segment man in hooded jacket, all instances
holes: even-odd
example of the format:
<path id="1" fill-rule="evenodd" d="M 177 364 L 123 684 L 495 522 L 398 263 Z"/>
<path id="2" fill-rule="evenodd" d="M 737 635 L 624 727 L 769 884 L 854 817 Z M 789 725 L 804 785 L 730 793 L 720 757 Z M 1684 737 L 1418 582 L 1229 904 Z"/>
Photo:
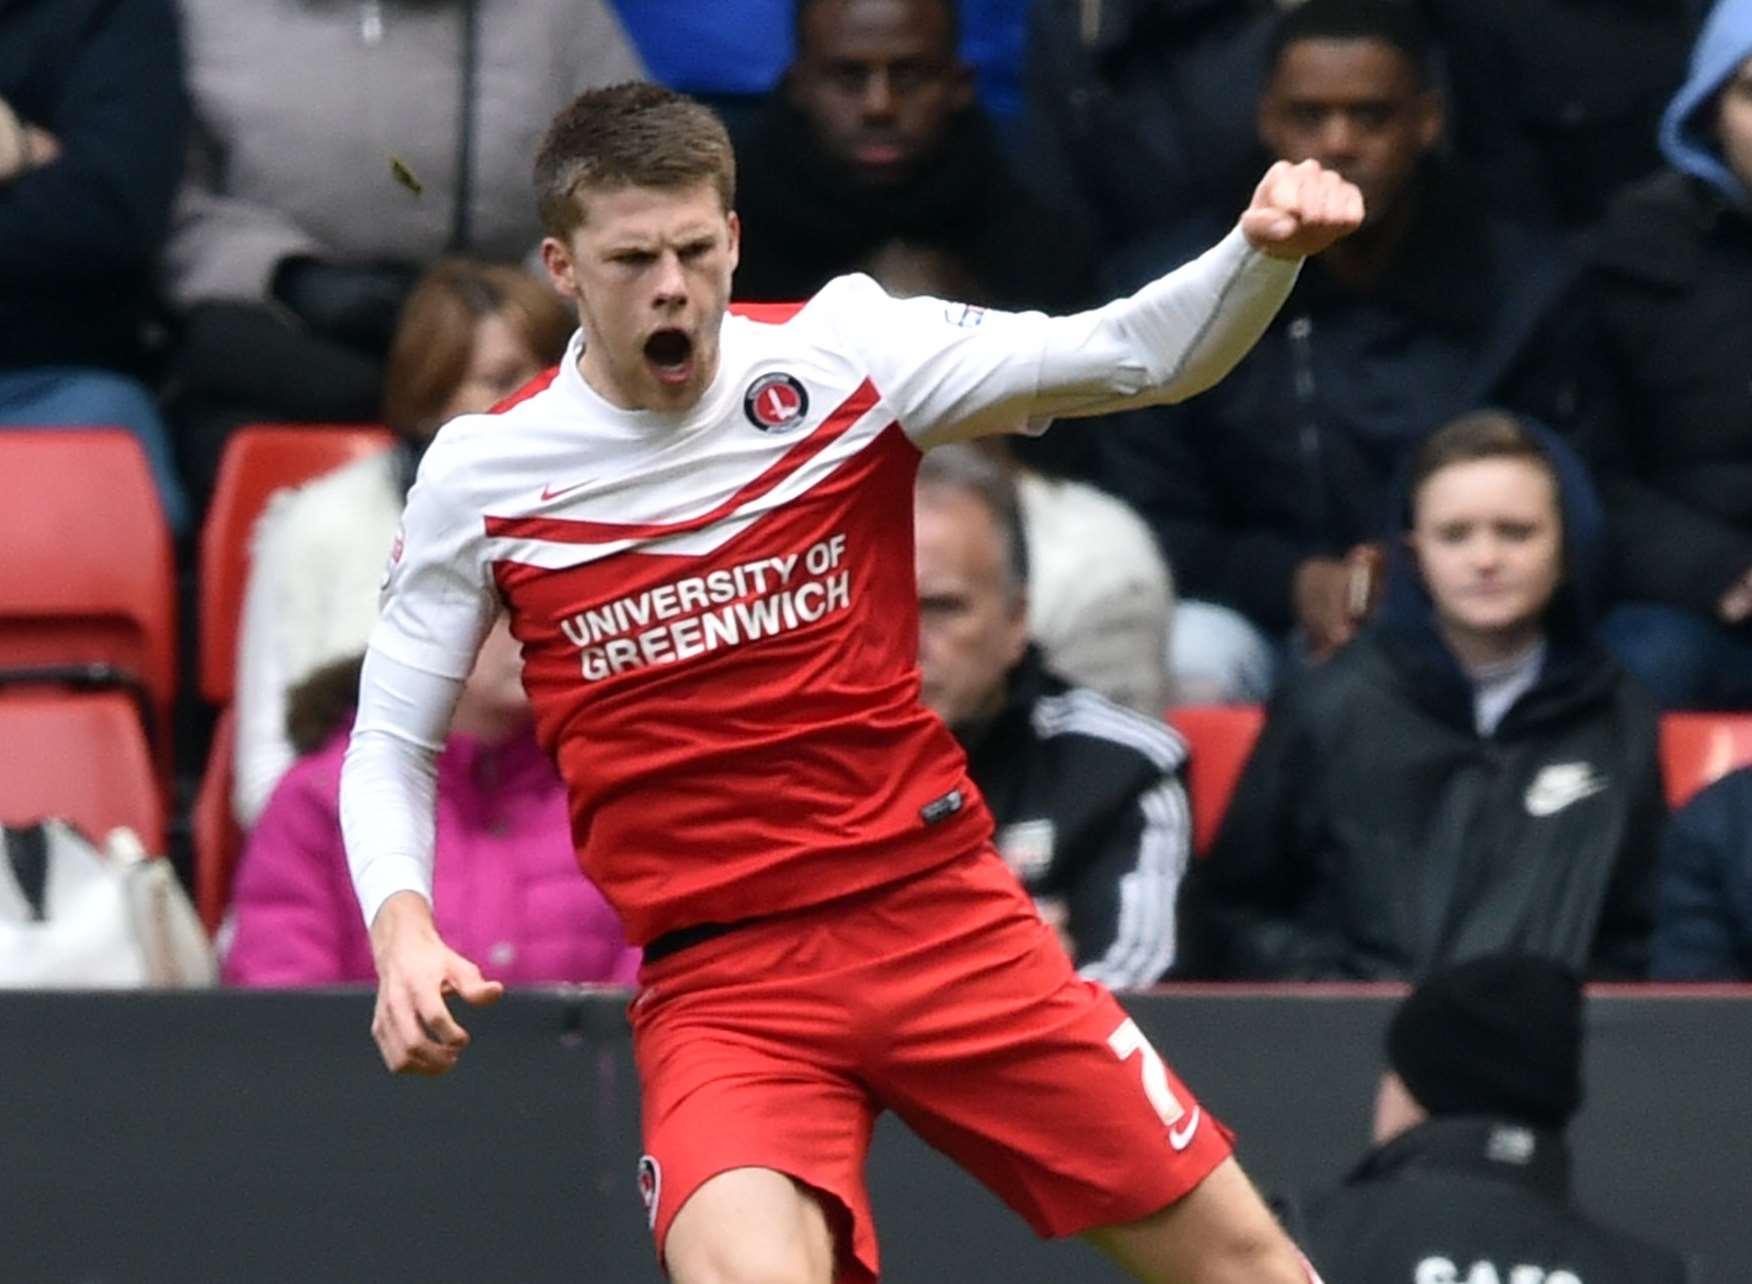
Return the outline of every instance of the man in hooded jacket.
<path id="1" fill-rule="evenodd" d="M 1577 457 L 1554 436 L 1498 411 L 1454 421 L 1441 434 L 1478 419 L 1506 420 L 1535 441 L 1555 477 L 1562 552 L 1561 578 L 1539 617 L 1537 652 L 1493 673 L 1463 663 L 1442 631 L 1432 599 L 1403 539 L 1391 547 L 1384 604 L 1368 629 L 1336 656 L 1290 683 L 1273 704 L 1209 856 L 1195 867 L 1183 899 L 1183 970 L 1226 978 L 1277 979 L 1408 979 L 1458 959 L 1507 949 L 1541 954 L 1596 976 L 1639 977 L 1646 972 L 1656 852 L 1664 816 L 1654 711 L 1645 693 L 1606 653 L 1592 628 L 1604 545 L 1600 504 Z M 1410 531 L 1412 486 L 1402 482 L 1404 528 Z"/>

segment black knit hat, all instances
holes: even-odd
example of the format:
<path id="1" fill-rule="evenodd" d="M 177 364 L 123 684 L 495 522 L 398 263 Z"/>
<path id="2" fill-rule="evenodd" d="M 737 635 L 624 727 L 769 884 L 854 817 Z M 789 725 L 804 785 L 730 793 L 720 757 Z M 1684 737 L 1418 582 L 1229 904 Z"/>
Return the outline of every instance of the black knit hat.
<path id="1" fill-rule="evenodd" d="M 1387 1032 L 1387 1060 L 1417 1102 L 1432 1115 L 1484 1115 L 1558 1130 L 1565 1126 L 1581 1104 L 1582 994 L 1579 979 L 1563 965 L 1542 956 L 1504 954 L 1480 957 L 1454 966 L 1423 981 L 1395 1013 Z"/>

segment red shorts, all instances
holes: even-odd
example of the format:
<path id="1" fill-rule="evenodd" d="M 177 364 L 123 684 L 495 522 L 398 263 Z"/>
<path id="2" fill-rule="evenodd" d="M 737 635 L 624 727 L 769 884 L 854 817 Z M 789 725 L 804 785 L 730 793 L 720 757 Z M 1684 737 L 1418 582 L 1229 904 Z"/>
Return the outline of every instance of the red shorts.
<path id="1" fill-rule="evenodd" d="M 738 927 L 646 966 L 631 1012 L 642 1090 L 645 1147 L 640 1176 L 660 1257 L 673 1216 L 704 1181 L 731 1168 L 764 1167 L 785 1173 L 822 1194 L 839 1239 L 842 1282 L 875 1280 L 879 1259 L 863 1169 L 876 1116 L 885 1107 L 992 1190 L 1044 1236 L 1061 1236 L 1145 1217 L 1185 1195 L 1231 1153 L 1231 1133 L 1199 1107 L 1107 991 L 1076 976 L 1055 936 L 997 855 L 988 849 L 890 887 Z"/>

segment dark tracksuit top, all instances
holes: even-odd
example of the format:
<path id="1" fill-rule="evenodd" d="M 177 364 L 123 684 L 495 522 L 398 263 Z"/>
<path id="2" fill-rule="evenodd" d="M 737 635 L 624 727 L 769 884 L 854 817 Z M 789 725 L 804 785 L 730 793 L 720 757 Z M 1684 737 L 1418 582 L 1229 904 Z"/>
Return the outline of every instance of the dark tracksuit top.
<path id="1" fill-rule="evenodd" d="M 1046 670 L 1032 647 L 1010 675 L 1005 707 L 989 722 L 955 731 L 969 757 L 969 772 L 994 816 L 996 847 L 1050 920 L 1064 915 L 1079 973 L 1114 988 L 1151 985 L 1168 969 L 1175 953 L 1175 902 L 1190 850 L 1190 818 L 1182 777 L 1186 745 L 1170 727 L 1117 706 L 1091 691 L 1073 688 Z"/>

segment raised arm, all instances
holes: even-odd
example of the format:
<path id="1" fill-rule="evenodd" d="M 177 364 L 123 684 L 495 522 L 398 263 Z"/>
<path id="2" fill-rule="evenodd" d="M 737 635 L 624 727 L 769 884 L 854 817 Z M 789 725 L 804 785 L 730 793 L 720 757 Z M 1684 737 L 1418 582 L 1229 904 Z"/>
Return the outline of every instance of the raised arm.
<path id="1" fill-rule="evenodd" d="M 1321 250 L 1362 222 L 1362 198 L 1354 186 L 1312 161 L 1292 166 L 1279 161 L 1266 173 L 1234 231 L 1207 252 L 1125 298 L 1071 317 L 992 312 L 927 298 L 890 301 L 868 280 L 861 286 L 871 297 L 857 300 L 860 323 L 847 339 L 868 358 L 874 379 L 913 439 L 923 446 L 1003 432 L 1037 430 L 1054 418 L 1079 417 L 1187 399 L 1220 380 L 1256 342 L 1288 295 L 1304 257 Z"/>

